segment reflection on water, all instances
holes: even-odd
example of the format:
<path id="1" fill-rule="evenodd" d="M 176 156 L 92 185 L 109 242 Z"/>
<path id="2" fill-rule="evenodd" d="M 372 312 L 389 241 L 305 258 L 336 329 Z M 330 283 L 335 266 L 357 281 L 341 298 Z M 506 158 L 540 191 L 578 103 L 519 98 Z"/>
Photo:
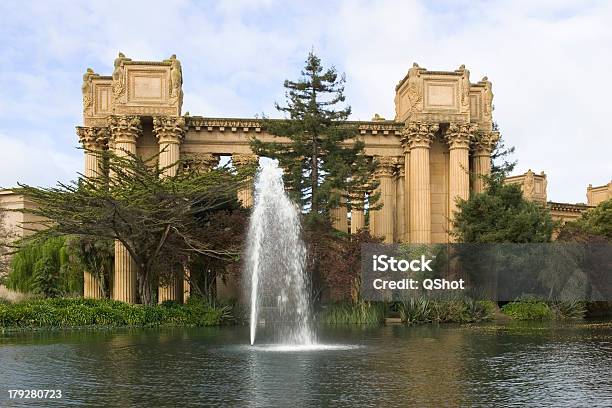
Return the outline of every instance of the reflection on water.
<path id="1" fill-rule="evenodd" d="M 579 323 L 551 325 L 508 324 L 503 325 L 349 328 L 320 329 L 320 342 L 328 346 L 317 350 L 275 349 L 271 346 L 248 347 L 249 328 L 165 329 L 47 332 L 0 334 L 0 406 L 25 406 L 24 401 L 8 400 L 8 389 L 63 389 L 63 401 L 36 401 L 36 406 L 78 405 L 107 406 L 199 406 L 203 405 L 264 406 L 407 406 L 457 406 L 527 405 L 532 406 L 612 406 L 612 323 Z"/>

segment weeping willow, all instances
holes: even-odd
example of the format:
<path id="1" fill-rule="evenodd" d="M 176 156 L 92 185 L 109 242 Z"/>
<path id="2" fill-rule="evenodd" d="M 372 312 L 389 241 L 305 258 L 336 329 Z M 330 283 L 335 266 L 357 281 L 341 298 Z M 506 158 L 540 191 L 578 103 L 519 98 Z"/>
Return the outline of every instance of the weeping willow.
<path id="1" fill-rule="evenodd" d="M 56 236 L 29 240 L 24 242 L 21 248 L 15 254 L 12 260 L 9 274 L 6 283 L 9 288 L 21 292 L 39 294 L 48 297 L 80 295 L 83 285 L 83 267 L 71 255 L 67 244 L 68 238 L 64 236 Z"/>

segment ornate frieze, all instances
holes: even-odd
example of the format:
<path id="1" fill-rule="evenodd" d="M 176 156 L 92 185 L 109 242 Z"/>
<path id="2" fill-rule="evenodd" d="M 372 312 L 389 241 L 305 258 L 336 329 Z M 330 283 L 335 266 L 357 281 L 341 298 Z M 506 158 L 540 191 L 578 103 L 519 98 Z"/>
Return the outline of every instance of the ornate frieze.
<path id="1" fill-rule="evenodd" d="M 206 130 L 207 131 L 228 131 L 235 132 L 239 131 L 246 132 L 253 131 L 257 133 L 261 132 L 262 124 L 260 121 L 249 119 L 215 118 L 192 117 L 186 116 L 186 122 L 188 127 L 198 131 Z M 367 122 L 346 122 L 348 126 L 356 126 L 358 130 L 359 134 L 368 134 L 399 135 L 403 127 L 402 123 L 390 121 L 374 120 Z"/>
<path id="2" fill-rule="evenodd" d="M 185 136 L 186 126 L 185 118 L 180 116 L 155 116 L 153 119 L 153 131 L 160 144 L 167 143 L 172 143 L 179 144 Z"/>
<path id="3" fill-rule="evenodd" d="M 445 135 L 445 139 L 447 140 L 450 149 L 469 149 L 471 141 L 474 139 L 474 133 L 477 128 L 477 124 L 465 124 L 451 123 L 448 128 Z"/>
<path id="4" fill-rule="evenodd" d="M 142 134 L 142 128 L 139 116 L 129 115 L 112 115 L 109 119 L 109 123 L 111 138 L 114 143 L 136 143 L 137 138 Z"/>
<path id="5" fill-rule="evenodd" d="M 370 134 L 375 135 L 379 134 L 388 135 L 397 135 L 401 134 L 402 127 L 403 127 L 401 123 L 387 121 L 384 123 L 380 123 L 383 121 L 374 121 L 370 122 L 360 122 L 362 123 L 354 122 L 350 122 L 346 124 L 356 124 L 360 134 Z"/>
<path id="6" fill-rule="evenodd" d="M 255 120 L 243 119 L 204 118 L 200 117 L 186 117 L 188 126 L 195 129 L 196 131 L 205 130 L 210 131 L 217 130 L 221 131 L 230 130 L 233 132 L 240 130 L 246 132 L 252 130 L 256 132 L 261 132 L 261 122 Z"/>

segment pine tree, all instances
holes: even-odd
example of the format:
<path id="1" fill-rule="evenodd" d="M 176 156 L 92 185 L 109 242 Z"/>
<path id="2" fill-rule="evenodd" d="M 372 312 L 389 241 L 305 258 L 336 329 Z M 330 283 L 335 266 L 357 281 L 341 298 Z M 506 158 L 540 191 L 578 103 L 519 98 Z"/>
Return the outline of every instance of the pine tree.
<path id="1" fill-rule="evenodd" d="M 284 181 L 290 195 L 301 207 L 303 211 L 319 219 L 329 220 L 329 210 L 336 208 L 344 201 L 351 207 L 361 208 L 364 204 L 358 200 L 351 204 L 349 194 L 365 193 L 366 189 L 371 190 L 375 187 L 370 179 L 376 165 L 364 155 L 364 141 L 354 139 L 358 133 L 356 126 L 347 121 L 351 111 L 350 106 L 338 106 L 345 101 L 344 89 L 345 77 L 338 74 L 334 67 L 326 69 L 322 66 L 321 60 L 311 51 L 298 81 L 285 80 L 287 106 L 275 105 L 276 109 L 288 116 L 283 120 L 271 120 L 264 117 L 263 128 L 276 139 L 272 142 L 267 142 L 254 138 L 251 143 L 252 150 L 257 154 L 279 160 L 279 166 L 285 170 Z M 376 197 L 373 197 L 368 204 L 372 205 Z"/>

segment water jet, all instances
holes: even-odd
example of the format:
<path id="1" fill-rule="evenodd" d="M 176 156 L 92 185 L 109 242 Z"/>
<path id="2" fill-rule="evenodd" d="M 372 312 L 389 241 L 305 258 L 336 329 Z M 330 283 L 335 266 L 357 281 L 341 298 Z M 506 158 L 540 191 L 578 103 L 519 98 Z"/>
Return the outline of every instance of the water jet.
<path id="1" fill-rule="evenodd" d="M 279 344 L 308 346 L 317 343 L 312 327 L 310 296 L 310 285 L 305 273 L 306 249 L 301 236 L 300 213 L 299 208 L 286 194 L 282 177 L 283 173 L 275 162 L 269 161 L 260 168 L 255 181 L 254 204 L 249 224 L 245 262 L 245 285 L 250 306 L 250 345 L 255 343 L 259 321 L 272 322 L 275 340 Z"/>

